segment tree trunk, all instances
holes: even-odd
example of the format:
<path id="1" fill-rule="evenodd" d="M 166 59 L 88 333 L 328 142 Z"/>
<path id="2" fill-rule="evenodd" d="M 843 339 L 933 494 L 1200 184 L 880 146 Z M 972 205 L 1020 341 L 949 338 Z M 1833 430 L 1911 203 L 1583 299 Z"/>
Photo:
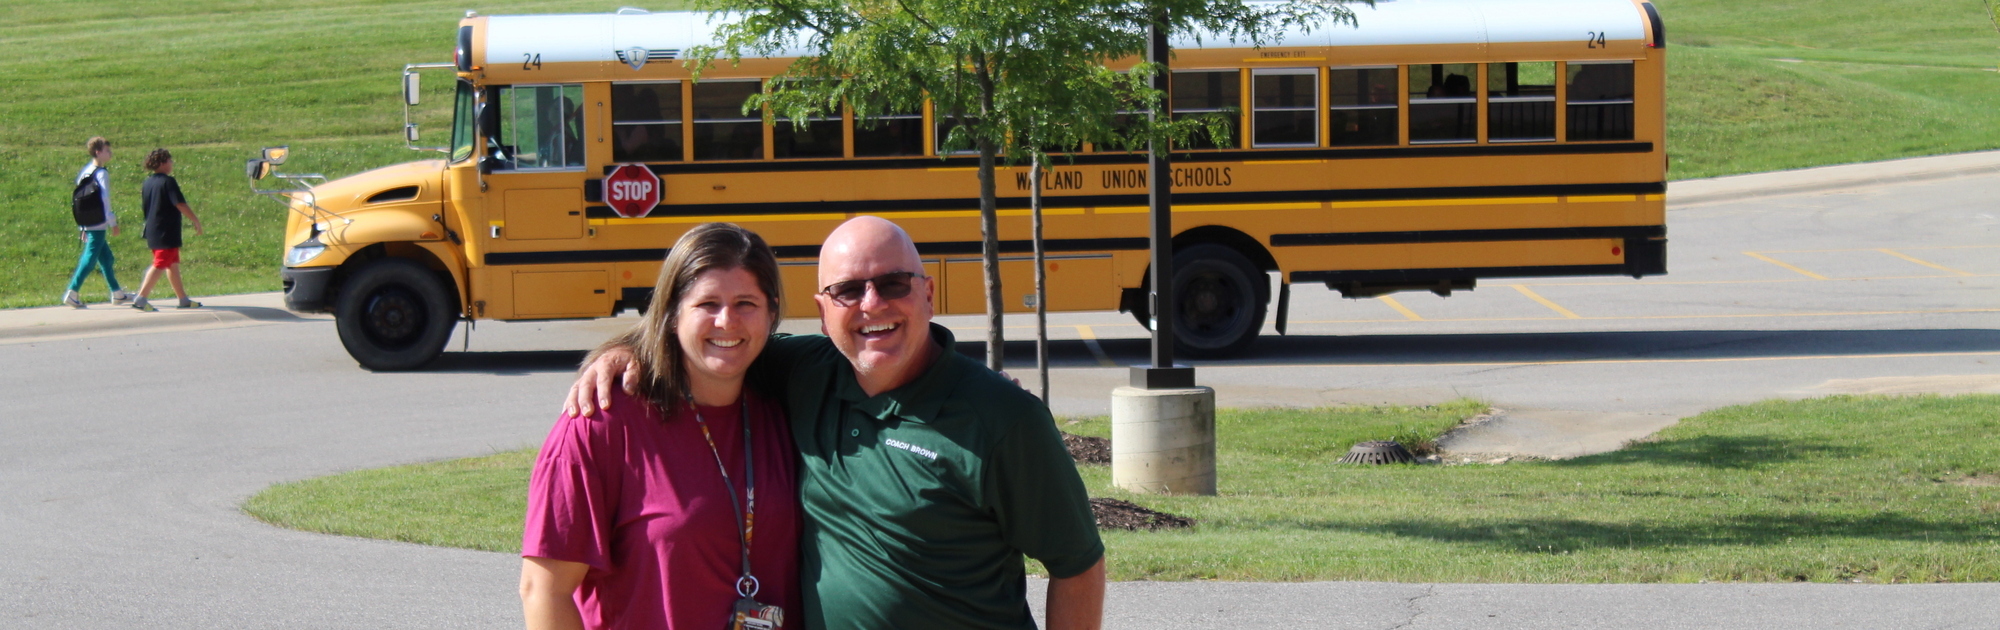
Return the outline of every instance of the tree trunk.
<path id="1" fill-rule="evenodd" d="M 995 187 L 997 147 L 990 141 L 983 138 L 977 141 L 979 153 L 980 210 L 983 264 L 986 293 L 986 307 L 988 319 L 987 342 L 987 366 L 996 372 L 1004 369 L 1003 296 L 998 257 L 997 212 L 997 195 Z"/>
<path id="2" fill-rule="evenodd" d="M 1041 156 L 1037 154 L 1032 156 L 1029 182 L 1033 245 L 1036 321 L 1036 348 L 1038 380 L 1041 399 L 1048 405 L 1050 388 L 1048 369 L 1046 314 L 1046 275 L 1045 252 L 1043 246 L 1043 224 L 1041 184 L 1042 172 Z"/>

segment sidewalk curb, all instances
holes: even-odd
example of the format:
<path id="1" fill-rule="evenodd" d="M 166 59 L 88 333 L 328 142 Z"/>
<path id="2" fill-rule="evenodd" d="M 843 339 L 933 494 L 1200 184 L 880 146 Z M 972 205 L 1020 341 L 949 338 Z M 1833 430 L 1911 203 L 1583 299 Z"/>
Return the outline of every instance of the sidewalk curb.
<path id="1" fill-rule="evenodd" d="M 152 331 L 230 327 L 265 322 L 312 321 L 321 317 L 302 316 L 283 310 L 283 293 L 272 292 L 202 297 L 203 308 L 184 311 L 176 310 L 170 305 L 154 313 L 145 313 L 123 306 L 95 304 L 85 310 L 61 306 L 0 310 L 0 345 L 4 345 L 102 335 L 130 334 Z"/>
<path id="2" fill-rule="evenodd" d="M 1909 158 L 1867 163 L 1836 165 L 1794 170 L 1738 175 L 1698 180 L 1677 181 L 1668 183 L 1667 202 L 1670 207 L 1686 206 L 1879 185 L 1921 182 L 1965 176 L 2000 173 L 2000 151 L 1978 152 Z"/>
<path id="3" fill-rule="evenodd" d="M 37 323 L 25 325 L 0 325 L 0 341 L 9 341 L 21 339 L 66 336 L 77 334 L 142 329 L 184 327 L 251 319 L 239 313 L 224 311 L 203 311 L 183 313 L 133 313 L 131 317 L 120 321 L 99 320 L 87 322 Z"/>

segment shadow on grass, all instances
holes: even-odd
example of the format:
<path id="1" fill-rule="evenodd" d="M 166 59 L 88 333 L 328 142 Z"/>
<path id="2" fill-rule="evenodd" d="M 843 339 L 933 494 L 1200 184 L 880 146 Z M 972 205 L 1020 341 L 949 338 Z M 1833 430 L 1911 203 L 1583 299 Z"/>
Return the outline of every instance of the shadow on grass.
<path id="1" fill-rule="evenodd" d="M 1818 440 L 1790 440 L 1764 436 L 1715 436 L 1711 435 L 1634 444 L 1620 450 L 1602 454 L 1550 462 L 1546 465 L 1564 468 L 1575 468 L 1625 464 L 1651 464 L 1729 469 L 1748 469 L 1800 460 L 1851 457 L 1859 454 L 1861 449 Z"/>
<path id="2" fill-rule="evenodd" d="M 576 350 L 553 351 L 446 352 L 419 371 L 426 372 L 451 373 L 482 373 L 500 375 L 517 375 L 534 373 L 575 372 L 588 351 Z"/>
<path id="3" fill-rule="evenodd" d="M 1968 520 L 1963 522 L 1930 520 L 1897 513 L 1881 513 L 1860 517 L 1802 514 L 1743 515 L 1668 524 L 1654 522 L 1606 523 L 1567 519 L 1530 518 L 1469 523 L 1405 520 L 1366 525 L 1350 523 L 1296 523 L 1299 528 L 1347 531 L 1427 539 L 1450 543 L 1471 544 L 1526 553 L 1554 553 L 1595 549 L 1649 549 L 1712 546 L 1763 546 L 1810 539 L 1862 538 L 1889 541 L 1957 543 L 1982 543 L 1992 541 L 2000 529 L 1990 522 Z"/>

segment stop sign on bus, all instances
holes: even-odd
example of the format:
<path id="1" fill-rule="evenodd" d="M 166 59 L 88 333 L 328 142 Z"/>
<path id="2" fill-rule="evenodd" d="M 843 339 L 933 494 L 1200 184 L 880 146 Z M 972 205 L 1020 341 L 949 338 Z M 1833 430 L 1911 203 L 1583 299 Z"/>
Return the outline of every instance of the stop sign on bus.
<path id="1" fill-rule="evenodd" d="M 640 218 L 648 215 L 660 201 L 662 192 L 660 179 L 644 164 L 626 164 L 618 167 L 603 179 L 603 200 L 619 215 L 626 218 Z"/>

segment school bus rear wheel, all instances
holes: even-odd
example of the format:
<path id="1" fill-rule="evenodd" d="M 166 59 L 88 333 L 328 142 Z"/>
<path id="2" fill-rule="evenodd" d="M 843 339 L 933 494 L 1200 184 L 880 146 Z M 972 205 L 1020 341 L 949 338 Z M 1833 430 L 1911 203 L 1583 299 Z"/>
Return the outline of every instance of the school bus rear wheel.
<path id="1" fill-rule="evenodd" d="M 1213 243 L 1197 245 L 1175 253 L 1173 300 L 1177 303 L 1174 320 L 1176 350 L 1192 358 L 1213 358 L 1237 354 L 1249 346 L 1258 335 L 1266 314 L 1267 277 L 1245 256 L 1230 247 Z"/>
<path id="2" fill-rule="evenodd" d="M 368 263 L 348 278 L 335 310 L 336 325 L 341 341 L 352 357 L 365 368 L 376 371 L 398 371 L 420 368 L 438 356 L 449 338 L 455 318 L 450 294 L 436 275 L 422 265 L 405 259 L 385 258 Z"/>

